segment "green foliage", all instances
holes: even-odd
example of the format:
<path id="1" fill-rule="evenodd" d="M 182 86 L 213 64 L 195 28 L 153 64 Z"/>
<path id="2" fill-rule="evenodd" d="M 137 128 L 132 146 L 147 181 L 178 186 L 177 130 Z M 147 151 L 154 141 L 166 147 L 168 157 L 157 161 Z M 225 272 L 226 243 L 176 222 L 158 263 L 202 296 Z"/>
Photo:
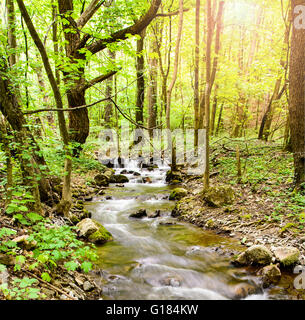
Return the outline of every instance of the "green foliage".
<path id="1" fill-rule="evenodd" d="M 15 278 L 12 283 L 12 288 L 9 288 L 7 284 L 4 284 L 0 285 L 0 289 L 3 293 L 6 299 L 11 300 L 33 300 L 37 299 L 42 298 L 45 296 L 40 293 L 40 289 L 31 287 L 39 282 L 35 279 L 33 279 L 26 277 L 25 277 L 21 279 Z"/>
<path id="2" fill-rule="evenodd" d="M 76 270 L 79 266 L 80 263 L 86 262 L 88 263 L 97 259 L 97 254 L 95 253 L 93 245 L 85 246 L 82 241 L 77 240 L 76 235 L 74 231 L 74 227 L 67 226 L 55 227 L 56 226 L 46 227 L 45 223 L 40 222 L 33 227 L 34 231 L 29 237 L 28 241 L 36 241 L 37 245 L 34 251 L 34 257 L 46 270 L 50 270 L 58 265 L 58 263 L 63 262 L 67 270 Z M 80 268 L 87 273 L 92 268 L 92 264 L 88 268 L 88 264 L 80 265 Z"/>

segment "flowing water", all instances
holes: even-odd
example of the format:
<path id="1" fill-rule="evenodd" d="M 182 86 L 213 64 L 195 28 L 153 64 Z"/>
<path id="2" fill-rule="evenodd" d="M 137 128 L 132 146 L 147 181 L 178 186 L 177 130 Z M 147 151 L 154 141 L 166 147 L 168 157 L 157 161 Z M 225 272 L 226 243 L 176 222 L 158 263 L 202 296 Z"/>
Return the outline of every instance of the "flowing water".
<path id="1" fill-rule="evenodd" d="M 139 168 L 136 161 L 128 163 L 126 170 L 131 173 L 127 175 L 130 180 L 124 187 L 113 185 L 107 190 L 105 195 L 90 204 L 88 208 L 92 213 L 92 218 L 100 222 L 112 233 L 114 240 L 98 248 L 100 257 L 100 266 L 105 272 L 103 276 L 107 278 L 107 282 L 103 286 L 103 299 L 133 300 L 176 299 L 194 300 L 237 299 L 236 292 L 242 292 L 241 286 L 249 286 L 257 288 L 258 280 L 249 270 L 233 267 L 230 263 L 230 257 L 218 254 L 215 248 L 234 249 L 238 248 L 238 244 L 230 239 L 225 238 L 203 230 L 188 223 L 184 223 L 170 217 L 175 202 L 167 200 L 172 187 L 165 183 L 165 174 L 169 168 L 160 164 L 158 169 L 151 171 Z M 245 299 L 286 299 L 291 297 L 291 287 L 293 279 L 287 274 L 279 286 L 268 291 L 259 290 Z M 160 209 L 160 217 L 156 218 L 132 219 L 128 216 L 140 209 L 145 209 L 150 213 Z M 142 183 L 145 177 L 149 177 L 151 183 Z M 134 176 L 133 172 L 140 172 L 142 176 Z M 116 168 L 116 173 L 121 173 L 123 169 Z"/>

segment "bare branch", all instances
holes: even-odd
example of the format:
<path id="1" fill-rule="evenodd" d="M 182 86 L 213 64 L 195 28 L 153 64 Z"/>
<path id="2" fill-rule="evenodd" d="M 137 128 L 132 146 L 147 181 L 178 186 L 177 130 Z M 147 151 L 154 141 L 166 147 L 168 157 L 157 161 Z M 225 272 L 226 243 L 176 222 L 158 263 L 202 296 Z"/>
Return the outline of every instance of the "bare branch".
<path id="1" fill-rule="evenodd" d="M 102 82 L 116 74 L 119 70 L 114 70 L 116 71 L 111 71 L 106 74 L 100 76 L 95 78 L 90 81 L 89 81 L 84 85 L 83 90 L 85 90 L 93 86 L 98 83 Z"/>
<path id="2" fill-rule="evenodd" d="M 166 13 L 162 13 L 156 14 L 156 17 L 169 17 L 174 16 L 179 14 L 179 10 L 175 11 Z M 183 9 L 183 12 L 187 12 L 191 9 L 190 8 L 187 8 Z"/>

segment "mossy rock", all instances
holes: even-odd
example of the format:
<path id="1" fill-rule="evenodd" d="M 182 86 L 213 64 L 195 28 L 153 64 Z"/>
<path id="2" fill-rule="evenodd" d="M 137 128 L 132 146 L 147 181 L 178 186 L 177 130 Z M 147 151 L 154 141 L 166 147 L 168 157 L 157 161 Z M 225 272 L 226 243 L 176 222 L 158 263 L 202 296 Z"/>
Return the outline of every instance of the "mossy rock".
<path id="1" fill-rule="evenodd" d="M 244 252 L 239 255 L 236 260 L 233 261 L 234 264 L 243 266 L 244 265 L 269 265 L 272 261 L 272 253 L 265 246 L 259 245 L 255 245 L 249 248 Z"/>
<path id="2" fill-rule="evenodd" d="M 232 205 L 235 199 L 235 193 L 232 187 L 228 186 L 214 186 L 216 187 L 211 187 L 207 190 L 203 190 L 203 200 L 205 200 L 209 206 L 213 207 L 220 208 L 226 205 Z"/>
<path id="3" fill-rule="evenodd" d="M 187 196 L 188 192 L 186 189 L 182 188 L 177 188 L 175 189 L 171 192 L 171 193 L 169 197 L 169 200 L 180 200 L 186 196 Z"/>
<path id="4" fill-rule="evenodd" d="M 281 272 L 278 266 L 271 264 L 273 265 L 266 266 L 261 270 L 259 271 L 259 275 L 263 276 L 262 277 L 263 285 L 264 288 L 268 288 L 269 286 L 278 284 L 281 278 Z"/>
<path id="5" fill-rule="evenodd" d="M 105 187 L 109 186 L 110 178 L 107 176 L 103 174 L 99 174 L 94 177 L 94 178 L 96 185 L 100 187 Z"/>
<path id="6" fill-rule="evenodd" d="M 92 242 L 96 244 L 103 244 L 109 241 L 112 241 L 113 239 L 112 234 L 103 226 L 99 223 L 97 221 L 93 220 L 93 221 L 98 228 L 98 231 L 95 232 L 91 234 L 88 238 L 89 241 Z"/>
<path id="7" fill-rule="evenodd" d="M 176 185 L 177 181 L 179 183 L 183 181 L 181 172 L 177 171 L 173 171 L 171 170 L 166 173 L 166 182 L 171 183 L 173 183 L 174 180 Z"/>
<path id="8" fill-rule="evenodd" d="M 129 181 L 129 180 L 126 176 L 119 174 L 121 175 L 115 175 L 110 178 L 110 182 L 113 183 L 128 183 Z"/>
<path id="9" fill-rule="evenodd" d="M 284 267 L 289 267 L 295 265 L 298 261 L 300 256 L 300 252 L 297 248 L 291 247 L 277 247 L 279 248 L 275 248 L 274 251 L 273 251 L 277 261 Z"/>

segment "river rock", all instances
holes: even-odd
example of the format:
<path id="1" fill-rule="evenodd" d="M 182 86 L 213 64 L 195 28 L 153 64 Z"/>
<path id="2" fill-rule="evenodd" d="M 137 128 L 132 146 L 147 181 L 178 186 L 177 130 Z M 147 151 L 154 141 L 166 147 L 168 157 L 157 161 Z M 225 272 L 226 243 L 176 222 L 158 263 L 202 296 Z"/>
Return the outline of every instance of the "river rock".
<path id="1" fill-rule="evenodd" d="M 0 272 L 0 286 L 1 284 L 5 284 L 7 283 L 9 278 L 9 274 L 6 267 L 3 269 L 4 270 Z"/>
<path id="2" fill-rule="evenodd" d="M 271 263 L 272 259 L 272 253 L 265 246 L 259 245 L 254 245 L 238 256 L 233 262 L 234 263 L 238 265 L 267 265 Z"/>
<path id="3" fill-rule="evenodd" d="M 151 185 L 152 181 L 150 177 L 143 177 L 142 180 L 143 183 L 150 183 Z"/>
<path id="4" fill-rule="evenodd" d="M 86 218 L 78 223 L 76 226 L 80 237 L 88 237 L 95 232 L 98 231 L 98 226 L 94 223 L 92 219 L 88 218 Z"/>
<path id="5" fill-rule="evenodd" d="M 262 277 L 263 285 L 264 288 L 268 288 L 271 285 L 275 285 L 280 281 L 281 277 L 281 272 L 277 265 L 270 265 L 265 267 L 259 271 L 259 275 L 263 276 Z"/>
<path id="6" fill-rule="evenodd" d="M 88 281 L 85 281 L 83 285 L 83 287 L 84 291 L 88 292 L 93 290 L 95 287 L 95 286 Z"/>
<path id="7" fill-rule="evenodd" d="M 300 252 L 297 248 L 291 247 L 278 247 L 273 250 L 276 260 L 284 267 L 289 267 L 295 265 L 298 261 L 300 256 Z"/>
<path id="8" fill-rule="evenodd" d="M 91 234 L 88 238 L 89 241 L 95 244 L 103 244 L 105 243 L 113 240 L 112 234 L 107 230 L 106 229 L 106 228 L 96 221 L 93 222 L 98 226 L 98 231 L 95 232 Z"/>
<path id="9" fill-rule="evenodd" d="M 93 196 L 92 195 L 90 196 L 86 196 L 84 197 L 84 201 L 89 202 L 91 202 L 93 200 Z"/>
<path id="10" fill-rule="evenodd" d="M 6 254 L 4 254 L 0 253 L 0 264 L 6 265 L 7 266 L 11 266 L 15 265 L 16 261 L 14 256 Z"/>
<path id="11" fill-rule="evenodd" d="M 214 186 L 216 187 L 211 187 L 207 190 L 203 191 L 203 198 L 207 203 L 209 206 L 219 208 L 225 206 L 223 205 L 228 205 L 233 204 L 235 198 L 235 194 L 233 188 L 229 186 Z"/>
<path id="12" fill-rule="evenodd" d="M 159 210 L 154 211 L 156 212 L 148 212 L 147 214 L 148 218 L 153 219 L 159 217 L 160 217 L 161 211 Z"/>
<path id="13" fill-rule="evenodd" d="M 177 188 L 175 189 L 171 192 L 171 193 L 169 197 L 169 200 L 180 200 L 186 196 L 187 196 L 188 192 L 186 189 L 182 188 Z"/>
<path id="14" fill-rule="evenodd" d="M 241 283 L 235 287 L 234 294 L 236 299 L 243 299 L 250 295 L 255 294 L 258 292 L 258 288 L 255 286 L 251 284 L 247 283 Z"/>
<path id="15" fill-rule="evenodd" d="M 147 211 L 144 209 L 142 209 L 134 213 L 129 216 L 131 218 L 141 219 L 145 217 L 147 217 Z"/>
<path id="16" fill-rule="evenodd" d="M 166 286 L 176 287 L 180 287 L 182 283 L 183 279 L 181 277 L 177 276 L 170 277 L 170 276 L 165 278 L 160 281 L 161 285 Z"/>
<path id="17" fill-rule="evenodd" d="M 129 181 L 129 180 L 125 175 L 119 174 L 120 175 L 115 175 L 110 178 L 110 182 L 113 183 L 128 183 Z"/>
<path id="18" fill-rule="evenodd" d="M 28 240 L 29 236 L 27 235 L 23 235 L 18 237 L 12 240 L 17 243 L 18 246 L 27 250 L 30 250 L 36 247 L 37 243 L 36 241 L 30 241 Z"/>
<path id="19" fill-rule="evenodd" d="M 170 183 L 171 182 L 175 180 L 181 182 L 182 180 L 182 176 L 181 172 L 177 171 L 173 171 L 171 170 L 166 173 L 166 182 Z"/>
<path id="20" fill-rule="evenodd" d="M 135 172 L 134 171 L 133 176 L 141 176 L 141 174 L 137 172 Z"/>
<path id="21" fill-rule="evenodd" d="M 110 178 L 104 174 L 99 174 L 94 177 L 94 178 L 96 185 L 100 187 L 105 187 L 109 186 Z"/>
<path id="22" fill-rule="evenodd" d="M 112 241 L 112 235 L 99 223 L 98 222 L 91 219 L 87 218 L 78 223 L 76 227 L 77 227 L 78 232 L 79 236 L 83 237 L 90 241 L 91 242 L 98 244 L 102 244 L 108 241 Z"/>

